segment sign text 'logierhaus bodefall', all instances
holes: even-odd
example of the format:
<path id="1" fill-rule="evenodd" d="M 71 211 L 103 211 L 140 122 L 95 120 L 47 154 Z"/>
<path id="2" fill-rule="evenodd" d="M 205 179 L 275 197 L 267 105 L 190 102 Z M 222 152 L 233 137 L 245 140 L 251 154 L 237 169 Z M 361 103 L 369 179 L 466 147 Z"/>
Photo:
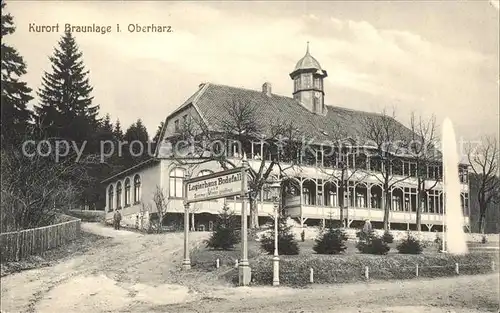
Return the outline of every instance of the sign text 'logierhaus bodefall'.
<path id="1" fill-rule="evenodd" d="M 232 196 L 241 194 L 247 187 L 243 185 L 247 182 L 242 180 L 245 172 L 241 168 L 222 172 L 194 178 L 186 181 L 186 202 L 197 202 Z"/>

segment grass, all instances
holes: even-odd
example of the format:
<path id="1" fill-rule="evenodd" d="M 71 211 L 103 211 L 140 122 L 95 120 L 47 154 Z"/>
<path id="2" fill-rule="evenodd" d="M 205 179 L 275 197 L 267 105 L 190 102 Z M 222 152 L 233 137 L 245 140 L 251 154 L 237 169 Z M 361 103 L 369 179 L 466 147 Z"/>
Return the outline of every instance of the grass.
<path id="1" fill-rule="evenodd" d="M 320 255 L 313 252 L 314 240 L 310 239 L 303 242 L 299 241 L 300 254 L 295 256 L 280 256 L 280 280 L 282 285 L 301 286 L 309 283 L 310 268 L 314 268 L 314 283 L 341 283 L 361 281 L 365 280 L 364 271 L 367 265 L 369 269 L 369 278 L 375 280 L 402 279 L 411 279 L 416 277 L 416 264 L 419 264 L 419 277 L 439 277 L 456 275 L 455 270 L 455 263 L 459 263 L 459 274 L 482 274 L 492 272 L 490 261 L 494 260 L 498 268 L 498 250 L 489 251 L 479 250 L 480 246 L 471 244 L 471 253 L 463 256 L 455 256 L 438 252 L 439 248 L 435 243 L 426 243 L 423 253 L 419 255 L 402 255 L 397 252 L 396 247 L 399 242 L 395 242 L 389 245 L 391 249 L 388 255 L 382 256 L 363 254 L 359 253 L 355 246 L 356 241 L 346 241 L 347 248 L 346 253 L 338 255 Z M 234 260 L 240 259 L 240 244 L 231 251 L 211 250 L 201 246 L 191 252 L 192 269 L 200 271 L 220 273 L 219 278 L 236 284 L 238 277 L 238 271 L 234 266 Z M 260 250 L 259 242 L 249 239 L 248 252 L 252 275 L 253 284 L 260 285 L 268 285 L 272 283 L 272 256 Z M 221 268 L 217 270 L 214 265 L 218 257 Z"/>

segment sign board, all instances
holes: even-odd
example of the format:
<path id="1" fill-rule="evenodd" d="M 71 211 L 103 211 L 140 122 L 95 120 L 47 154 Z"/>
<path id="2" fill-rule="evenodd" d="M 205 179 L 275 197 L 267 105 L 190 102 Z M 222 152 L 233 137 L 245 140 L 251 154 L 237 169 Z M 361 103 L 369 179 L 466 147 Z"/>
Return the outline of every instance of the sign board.
<path id="1" fill-rule="evenodd" d="M 185 181 L 185 189 L 186 201 L 187 203 L 198 202 L 239 195 L 247 191 L 246 169 L 242 167 L 190 179 Z"/>

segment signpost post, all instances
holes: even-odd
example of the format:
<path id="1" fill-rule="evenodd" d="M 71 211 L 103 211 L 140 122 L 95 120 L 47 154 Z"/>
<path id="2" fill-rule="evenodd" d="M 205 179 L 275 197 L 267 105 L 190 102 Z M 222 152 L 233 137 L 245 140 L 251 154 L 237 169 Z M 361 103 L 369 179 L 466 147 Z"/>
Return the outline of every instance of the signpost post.
<path id="1" fill-rule="evenodd" d="M 240 285 L 245 286 L 249 284 L 251 280 L 251 271 L 248 261 L 247 221 L 246 202 L 246 195 L 248 190 L 247 183 L 247 177 L 248 165 L 245 159 L 242 164 L 244 166 L 225 171 L 193 178 L 185 180 L 184 186 L 185 190 L 185 200 L 184 204 L 185 208 L 184 231 L 184 259 L 182 265 L 184 269 L 190 269 L 189 248 L 188 242 L 189 222 L 189 205 L 192 203 L 229 197 L 239 195 L 242 201 L 241 218 L 241 259 L 239 263 L 239 281 Z"/>

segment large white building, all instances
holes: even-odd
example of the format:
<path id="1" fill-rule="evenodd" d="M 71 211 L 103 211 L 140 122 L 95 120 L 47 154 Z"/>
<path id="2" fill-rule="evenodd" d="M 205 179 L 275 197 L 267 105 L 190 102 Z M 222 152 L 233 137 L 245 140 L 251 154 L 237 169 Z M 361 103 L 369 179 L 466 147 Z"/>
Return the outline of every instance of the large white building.
<path id="1" fill-rule="evenodd" d="M 198 90 L 166 118 L 162 136 L 162 142 L 177 138 L 183 127 L 192 120 L 201 121 L 203 128 L 211 132 L 221 133 L 221 121 L 231 119 L 228 104 L 252 103 L 256 109 L 256 119 L 264 132 L 278 119 L 296 126 L 305 137 L 314 138 L 314 143 L 331 142 L 339 138 L 334 135 L 341 128 L 350 141 L 364 133 L 359 120 L 365 118 L 379 119 L 382 115 L 326 105 L 323 83 L 328 74 L 308 51 L 290 74 L 293 83 L 292 97 L 273 94 L 270 83 L 264 83 L 261 90 L 253 90 L 209 83 L 201 84 Z M 296 166 L 287 168 L 286 177 L 294 188 L 285 198 L 285 211 L 300 224 L 316 225 L 331 217 L 337 220 L 340 216 L 340 201 L 344 201 L 344 217 L 350 227 L 358 227 L 368 218 L 375 227 L 381 227 L 384 214 L 382 197 L 383 192 L 378 165 L 375 158 L 366 157 L 362 164 L 354 157 L 344 156 L 350 170 L 357 169 L 350 179 L 344 199 L 340 199 L 338 175 L 339 159 L 326 158 L 322 146 L 316 145 L 319 152 L 314 155 L 299 155 Z M 209 160 L 203 163 L 197 158 L 180 159 L 158 149 L 154 158 L 106 179 L 106 218 L 111 221 L 114 210 L 121 210 L 124 225 L 135 227 L 142 227 L 155 217 L 154 193 L 160 188 L 168 199 L 168 213 L 163 224 L 181 223 L 184 208 L 183 182 L 185 178 L 208 174 L 223 170 L 218 162 Z M 399 181 L 390 188 L 391 209 L 389 217 L 391 229 L 414 229 L 416 221 L 417 194 L 416 163 L 410 158 L 401 157 L 401 166 L 395 169 L 391 179 Z M 424 230 L 440 230 L 443 223 L 442 167 L 440 161 L 427 165 L 425 185 L 427 190 L 421 220 Z M 241 205 L 240 199 L 229 199 L 196 203 L 191 205 L 192 228 L 209 229 L 224 202 L 239 215 Z M 469 193 L 467 165 L 459 165 L 462 206 L 466 227 L 469 223 Z M 265 188 L 258 192 L 257 203 L 260 222 L 264 222 L 273 211 L 272 192 Z M 258 139 L 244 143 L 249 165 L 257 170 L 261 164 L 263 153 L 262 141 Z M 226 152 L 229 159 L 238 167 L 242 163 L 241 152 L 230 147 Z M 391 121 L 405 132 L 410 132 L 407 128 L 395 120 Z"/>

